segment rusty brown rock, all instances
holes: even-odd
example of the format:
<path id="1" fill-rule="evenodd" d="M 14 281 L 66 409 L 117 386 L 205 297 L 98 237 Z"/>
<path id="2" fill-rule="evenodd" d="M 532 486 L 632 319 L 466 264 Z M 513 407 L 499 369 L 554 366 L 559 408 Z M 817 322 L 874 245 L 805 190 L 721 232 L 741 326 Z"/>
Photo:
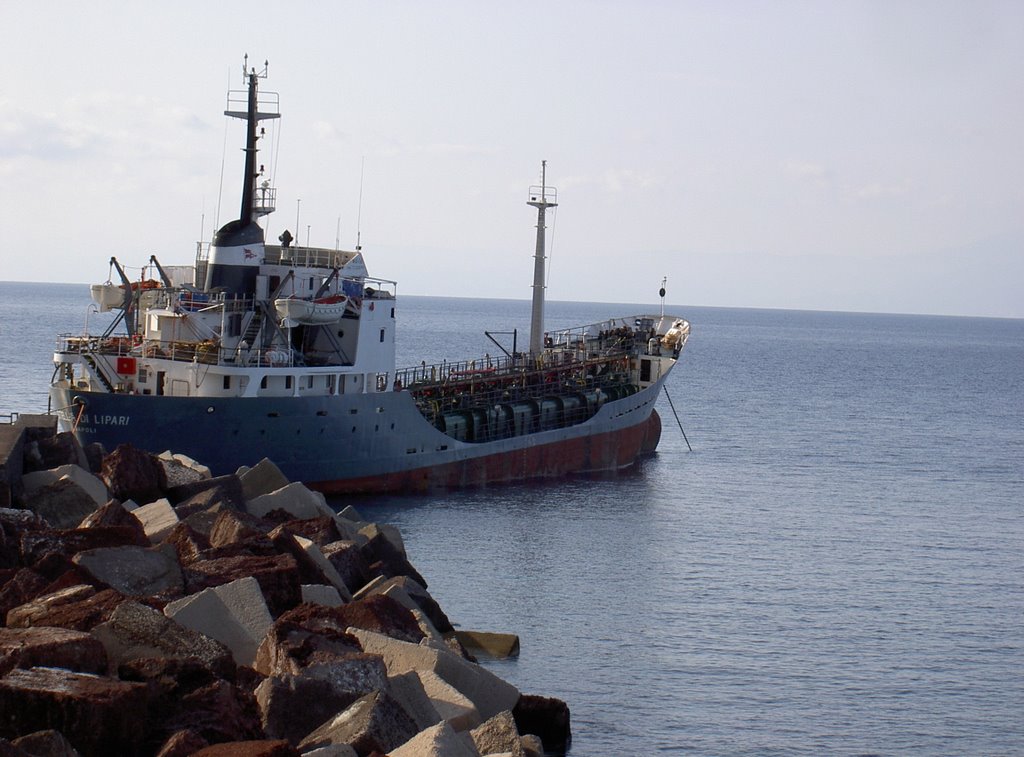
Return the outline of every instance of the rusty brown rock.
<path id="1" fill-rule="evenodd" d="M 92 633 L 105 647 L 112 666 L 116 668 L 137 659 L 160 658 L 166 660 L 179 660 L 192 659 L 204 666 L 212 676 L 233 680 L 236 668 L 232 655 L 227 648 L 215 640 L 181 625 L 154 609 L 134 601 L 124 601 L 112 612 L 108 620 L 92 629 Z"/>
<path id="2" fill-rule="evenodd" d="M 299 757 L 300 753 L 285 740 L 258 740 L 217 744 L 209 746 L 195 753 L 194 757 Z"/>
<path id="3" fill-rule="evenodd" d="M 61 732 L 52 729 L 40 731 L 17 738 L 12 742 L 14 746 L 22 750 L 24 754 L 34 757 L 80 757 L 80 754 Z"/>
<path id="4" fill-rule="evenodd" d="M 193 594 L 208 588 L 219 586 L 249 576 L 256 579 L 271 615 L 275 617 L 301 603 L 301 584 L 298 566 L 290 555 L 282 554 L 271 556 L 241 555 L 210 560 L 201 559 L 187 565 L 184 570 L 187 594 Z"/>
<path id="5" fill-rule="evenodd" d="M 193 528 L 189 523 L 182 521 L 177 524 L 163 542 L 173 547 L 178 557 L 179 563 L 183 566 L 191 563 L 201 558 L 203 552 L 211 547 L 208 538 Z"/>
<path id="6" fill-rule="evenodd" d="M 57 668 L 36 667 L 28 670 L 14 669 L 0 680 L 0 711 L 5 715 L 0 721 L 0 736 L 12 738 L 47 729 L 59 730 L 82 754 L 137 754 L 144 738 L 146 686 Z"/>
<path id="7" fill-rule="evenodd" d="M 342 536 L 333 517 L 326 515 L 308 519 L 294 519 L 290 517 L 280 525 L 283 529 L 294 535 L 302 536 L 322 548 L 330 543 L 340 541 Z"/>
<path id="8" fill-rule="evenodd" d="M 28 602 L 38 596 L 48 584 L 47 578 L 28 568 L 21 568 L 0 587 L 0 625 L 6 624 L 8 612 L 13 609 Z"/>
<path id="9" fill-rule="evenodd" d="M 391 598 L 383 595 L 372 595 L 333 609 L 344 625 L 380 633 L 399 640 L 417 643 L 424 638 L 424 634 L 410 611 Z"/>
<path id="10" fill-rule="evenodd" d="M 210 545 L 214 548 L 240 544 L 251 548 L 254 554 L 267 554 L 273 550 L 273 545 L 259 519 L 245 512 L 228 510 L 220 510 L 210 530 L 209 537 Z"/>
<path id="11" fill-rule="evenodd" d="M 22 558 L 26 564 L 31 565 L 49 553 L 55 553 L 69 557 L 87 550 L 127 546 L 149 547 L 149 541 L 142 532 L 125 525 L 120 526 L 98 526 L 89 528 L 52 529 L 25 533 L 21 536 Z M 139 540 L 140 532 L 143 539 Z"/>
<path id="12" fill-rule="evenodd" d="M 124 600 L 123 595 L 111 589 L 97 592 L 94 587 L 87 585 L 79 585 L 38 597 L 7 612 L 7 626 L 12 627 L 51 626 L 86 631 L 107 620 L 116 607 Z"/>
<path id="13" fill-rule="evenodd" d="M 209 745 L 205 738 L 190 729 L 182 729 L 174 733 L 166 740 L 157 753 L 156 757 L 190 757 Z"/>
<path id="14" fill-rule="evenodd" d="M 150 503 L 162 497 L 166 482 L 163 467 L 155 456 L 127 444 L 122 444 L 103 459 L 101 477 L 113 497 L 121 501 L 131 500 L 141 504 Z"/>
<path id="15" fill-rule="evenodd" d="M 264 736 L 254 696 L 226 681 L 219 680 L 183 696 L 177 709 L 164 723 L 170 732 L 190 728 L 211 743 L 260 739 Z"/>
<path id="16" fill-rule="evenodd" d="M 0 628 L 0 677 L 15 668 L 48 667 L 59 667 L 86 673 L 105 673 L 107 669 L 107 656 L 102 644 L 90 634 L 73 630 L 53 627 L 34 627 L 30 628 Z"/>
<path id="17" fill-rule="evenodd" d="M 79 528 L 91 528 L 99 526 L 126 526 L 131 528 L 139 534 L 136 543 L 143 545 L 149 545 L 141 522 L 117 500 L 111 499 L 88 516 L 79 524 Z"/>
<path id="18" fill-rule="evenodd" d="M 315 605 L 302 604 L 297 608 L 283 614 L 266 634 L 258 649 L 253 667 L 264 676 L 287 673 L 298 673 L 306 666 L 362 653 L 358 640 L 345 631 L 340 619 L 329 616 L 316 616 Z"/>

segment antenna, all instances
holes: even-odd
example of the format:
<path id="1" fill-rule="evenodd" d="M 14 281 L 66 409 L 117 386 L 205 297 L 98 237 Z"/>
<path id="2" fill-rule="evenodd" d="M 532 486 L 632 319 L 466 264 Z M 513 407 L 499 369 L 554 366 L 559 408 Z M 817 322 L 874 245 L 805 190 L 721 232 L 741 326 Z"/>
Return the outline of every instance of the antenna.
<path id="1" fill-rule="evenodd" d="M 659 295 L 661 299 L 661 315 L 663 318 L 665 310 L 664 307 L 665 303 L 667 276 L 662 279 L 660 290 L 659 288 Z"/>
<path id="2" fill-rule="evenodd" d="M 361 211 L 363 191 L 363 184 L 365 161 L 365 155 L 361 159 L 360 185 L 357 218 L 357 239 L 356 250 L 357 252 L 361 251 Z"/>

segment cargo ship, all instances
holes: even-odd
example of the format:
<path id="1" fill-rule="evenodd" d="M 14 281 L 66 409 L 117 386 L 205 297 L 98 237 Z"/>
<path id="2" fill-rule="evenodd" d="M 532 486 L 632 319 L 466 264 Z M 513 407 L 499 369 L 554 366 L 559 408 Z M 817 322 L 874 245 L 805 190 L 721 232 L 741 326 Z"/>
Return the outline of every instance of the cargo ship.
<path id="1" fill-rule="evenodd" d="M 115 315 L 103 333 L 59 335 L 50 394 L 51 409 L 84 445 L 98 441 L 109 451 L 124 442 L 155 453 L 170 449 L 204 462 L 219 476 L 270 457 L 289 478 L 329 494 L 422 491 L 624 470 L 657 447 L 662 428 L 654 405 L 688 338 L 691 326 L 684 318 L 664 314 L 664 287 L 660 313 L 632 315 L 550 332 L 544 329 L 546 212 L 558 204 L 542 163 L 541 185 L 530 188 L 527 203 L 538 212 L 529 346 L 479 358 L 396 368 L 397 282 L 370 276 L 360 244 L 353 250 L 299 246 L 287 229 L 270 245 L 265 229 L 277 199 L 257 160 L 263 121 L 280 117 L 277 94 L 259 89 L 268 72 L 244 65 L 246 90 L 228 92 L 226 116 L 245 120 L 245 164 L 239 216 L 220 227 L 209 244 L 200 243 L 190 265 L 164 266 L 152 255 L 146 264 L 154 277 L 132 281 L 117 258 L 111 258 L 111 280 L 91 287 L 96 308 Z"/>

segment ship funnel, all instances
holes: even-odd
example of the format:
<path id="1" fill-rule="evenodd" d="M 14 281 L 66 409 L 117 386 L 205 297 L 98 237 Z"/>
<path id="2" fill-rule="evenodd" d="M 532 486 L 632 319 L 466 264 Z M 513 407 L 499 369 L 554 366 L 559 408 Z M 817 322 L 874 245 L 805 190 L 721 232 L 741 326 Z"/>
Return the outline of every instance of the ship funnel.
<path id="1" fill-rule="evenodd" d="M 258 80 L 267 76 L 266 66 L 259 74 L 255 68 L 244 72 L 249 87 L 243 92 L 229 92 L 226 116 L 245 119 L 246 127 L 245 163 L 240 213 L 238 218 L 227 223 L 216 232 L 210 253 L 205 286 L 207 291 L 217 289 L 240 296 L 255 295 L 257 274 L 264 259 L 265 243 L 264 231 L 257 222 L 259 217 L 274 210 L 274 191 L 266 182 L 258 188 L 257 183 L 263 169 L 257 170 L 257 124 L 260 120 L 279 118 L 277 93 L 258 94 Z M 244 103 L 246 109 L 240 110 L 233 107 Z"/>

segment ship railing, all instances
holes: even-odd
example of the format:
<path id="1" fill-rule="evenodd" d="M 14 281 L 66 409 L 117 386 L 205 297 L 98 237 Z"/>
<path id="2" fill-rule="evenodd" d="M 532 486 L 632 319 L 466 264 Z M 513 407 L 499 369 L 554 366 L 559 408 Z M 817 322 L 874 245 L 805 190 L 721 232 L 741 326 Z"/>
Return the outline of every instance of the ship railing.
<path id="1" fill-rule="evenodd" d="M 283 349 L 270 349 L 266 350 L 220 347 L 212 340 L 198 342 L 146 340 L 125 336 L 100 337 L 63 334 L 58 337 L 57 353 L 124 358 L 155 358 L 188 363 L 194 362 L 209 365 L 244 365 L 248 367 L 293 367 L 295 363 L 291 351 Z"/>
<path id="2" fill-rule="evenodd" d="M 534 356 L 523 354 L 512 356 L 485 356 L 479 359 L 414 366 L 396 371 L 397 389 L 406 388 L 415 393 L 433 389 L 476 392 L 495 387 L 506 389 L 513 384 L 525 386 L 547 383 L 554 378 L 560 381 L 568 379 L 581 386 L 586 383 L 587 378 L 607 374 L 609 366 L 615 371 L 626 372 L 629 368 L 630 350 L 609 346 L 601 351 L 583 355 L 575 350 L 549 350 Z"/>

